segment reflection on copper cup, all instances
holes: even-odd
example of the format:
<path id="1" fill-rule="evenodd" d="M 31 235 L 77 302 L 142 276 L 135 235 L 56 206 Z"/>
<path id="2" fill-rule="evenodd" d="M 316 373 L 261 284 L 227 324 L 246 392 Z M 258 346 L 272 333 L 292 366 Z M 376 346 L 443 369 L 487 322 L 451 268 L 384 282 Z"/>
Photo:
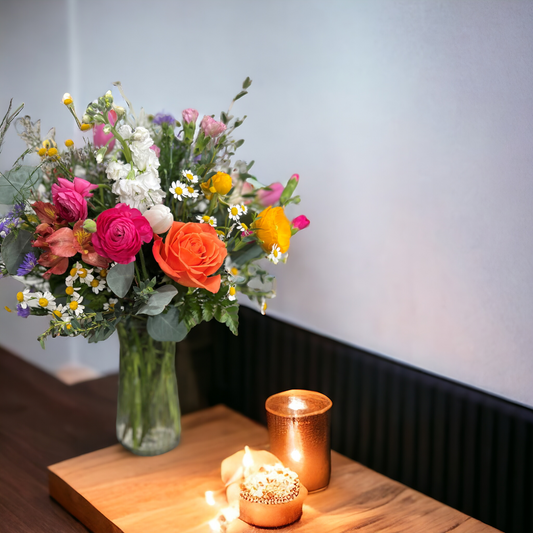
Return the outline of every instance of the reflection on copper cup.
<path id="1" fill-rule="evenodd" d="M 331 465 L 330 436 L 331 401 L 328 397 L 318 392 L 303 390 L 290 390 L 273 395 L 268 398 L 265 405 L 266 409 L 271 451 L 287 467 L 297 473 L 302 484 L 311 492 L 315 492 L 326 489 L 330 481 Z"/>

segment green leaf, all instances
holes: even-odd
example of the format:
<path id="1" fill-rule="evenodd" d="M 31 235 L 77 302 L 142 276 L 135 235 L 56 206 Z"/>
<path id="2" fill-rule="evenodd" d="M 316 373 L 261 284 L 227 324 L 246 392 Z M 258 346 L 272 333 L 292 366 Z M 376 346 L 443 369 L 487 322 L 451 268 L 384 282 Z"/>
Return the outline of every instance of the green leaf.
<path id="1" fill-rule="evenodd" d="M 188 332 L 186 325 L 182 322 L 180 322 L 179 310 L 173 306 L 167 313 L 162 313 L 158 315 L 149 317 L 147 323 L 147 328 L 148 332 L 153 339 L 159 341 L 171 341 L 178 342 L 184 339 Z"/>
<path id="2" fill-rule="evenodd" d="M 280 200 L 280 204 L 282 205 L 286 205 L 289 201 L 298 184 L 298 180 L 293 178 L 291 178 L 288 182 L 281 195 Z"/>
<path id="3" fill-rule="evenodd" d="M 252 81 L 248 76 L 244 81 L 242 85 L 243 90 L 244 89 L 247 89 L 251 86 L 252 82 Z"/>
<path id="4" fill-rule="evenodd" d="M 237 148 L 241 146 L 242 146 L 242 143 L 243 145 L 245 141 L 242 139 L 238 141 L 235 144 L 235 148 Z"/>
<path id="5" fill-rule="evenodd" d="M 244 96 L 249 93 L 245 90 L 244 90 L 235 96 L 234 101 L 236 101 Z"/>
<path id="6" fill-rule="evenodd" d="M 0 204 L 4 204 L 9 205 L 13 204 L 18 197 L 22 196 L 26 197 L 30 188 L 35 188 L 41 183 L 43 175 L 41 168 L 22 165 L 13 169 L 0 176 Z"/>
<path id="7" fill-rule="evenodd" d="M 9 274 L 16 275 L 18 269 L 23 261 L 26 254 L 33 250 L 31 243 L 33 239 L 33 235 L 29 232 L 25 230 L 20 230 L 18 231 L 13 231 L 7 236 L 3 242 L 1 249 L 3 259 Z"/>
<path id="8" fill-rule="evenodd" d="M 108 339 L 114 332 L 116 328 L 112 323 L 107 323 L 101 327 L 95 330 L 95 331 L 90 337 L 88 343 L 95 343 L 103 341 Z"/>
<path id="9" fill-rule="evenodd" d="M 202 311 L 202 316 L 204 321 L 208 322 L 213 318 L 214 314 L 215 308 L 214 304 L 210 302 L 206 302 L 203 306 Z"/>
<path id="10" fill-rule="evenodd" d="M 238 321 L 239 323 L 238 314 L 238 305 L 233 305 L 226 308 L 221 308 L 215 313 L 215 317 L 220 323 L 225 323 L 234 335 L 238 335 Z"/>
<path id="11" fill-rule="evenodd" d="M 170 285 L 166 285 L 157 289 L 154 294 L 151 295 L 147 303 L 142 306 L 137 312 L 136 314 L 144 314 L 154 316 L 160 314 L 171 301 L 178 292 L 174 286 Z"/>
<path id="12" fill-rule="evenodd" d="M 128 292 L 132 283 L 134 275 L 134 262 L 125 265 L 121 264 L 117 264 L 109 270 L 107 277 L 107 282 L 109 287 L 113 292 L 116 295 L 120 298 L 124 297 Z"/>
<path id="13" fill-rule="evenodd" d="M 265 253 L 259 245 L 255 244 L 251 244 L 245 248 L 231 255 L 231 261 L 238 267 L 239 267 L 252 260 L 257 259 Z"/>

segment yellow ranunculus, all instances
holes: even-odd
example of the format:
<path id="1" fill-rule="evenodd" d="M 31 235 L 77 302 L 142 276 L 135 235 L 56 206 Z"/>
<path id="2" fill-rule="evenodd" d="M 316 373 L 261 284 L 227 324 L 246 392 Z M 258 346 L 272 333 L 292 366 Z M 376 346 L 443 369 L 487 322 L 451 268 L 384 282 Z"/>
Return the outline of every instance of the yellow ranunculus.
<path id="1" fill-rule="evenodd" d="M 207 199 L 211 198 L 213 193 L 217 193 L 221 195 L 225 195 L 231 190 L 232 186 L 232 180 L 231 176 L 223 172 L 218 172 L 213 176 L 206 182 L 201 184 L 201 188 L 203 192 Z"/>
<path id="2" fill-rule="evenodd" d="M 269 206 L 260 213 L 257 219 L 253 223 L 252 228 L 254 229 L 263 250 L 270 252 L 274 244 L 278 245 L 282 253 L 286 253 L 290 246 L 291 230 L 291 226 L 290 222 L 286 216 L 283 207 L 273 207 Z"/>

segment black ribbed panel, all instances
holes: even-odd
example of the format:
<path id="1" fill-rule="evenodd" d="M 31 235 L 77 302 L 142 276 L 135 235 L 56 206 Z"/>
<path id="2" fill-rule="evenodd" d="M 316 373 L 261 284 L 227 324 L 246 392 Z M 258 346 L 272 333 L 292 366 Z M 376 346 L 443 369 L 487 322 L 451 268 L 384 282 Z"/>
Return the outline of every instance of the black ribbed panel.
<path id="1" fill-rule="evenodd" d="M 214 358 L 211 367 L 209 402 L 225 404 L 262 423 L 266 423 L 264 403 L 269 395 L 292 388 L 317 390 L 330 397 L 334 405 L 332 415 L 332 446 L 335 450 L 415 489 L 508 533 L 533 532 L 533 411 L 459 384 L 423 372 L 261 315 L 241 306 L 239 337 L 234 337 L 224 326 L 216 325 L 211 331 L 216 337 Z"/>

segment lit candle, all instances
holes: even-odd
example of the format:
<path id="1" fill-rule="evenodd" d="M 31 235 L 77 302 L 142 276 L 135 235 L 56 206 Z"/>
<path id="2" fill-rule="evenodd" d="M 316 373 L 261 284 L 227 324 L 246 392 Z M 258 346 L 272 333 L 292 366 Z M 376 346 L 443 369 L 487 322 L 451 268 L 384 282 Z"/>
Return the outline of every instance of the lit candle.
<path id="1" fill-rule="evenodd" d="M 269 397 L 266 402 L 267 418 L 270 438 L 271 452 L 287 467 L 297 473 L 302 484 L 312 493 L 327 488 L 329 483 L 331 468 L 330 435 L 330 417 L 332 402 L 328 397 L 317 392 L 302 390 L 290 390 Z"/>

